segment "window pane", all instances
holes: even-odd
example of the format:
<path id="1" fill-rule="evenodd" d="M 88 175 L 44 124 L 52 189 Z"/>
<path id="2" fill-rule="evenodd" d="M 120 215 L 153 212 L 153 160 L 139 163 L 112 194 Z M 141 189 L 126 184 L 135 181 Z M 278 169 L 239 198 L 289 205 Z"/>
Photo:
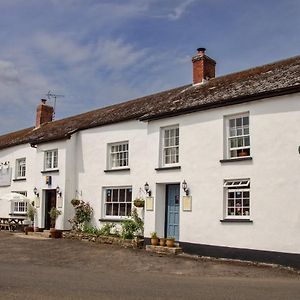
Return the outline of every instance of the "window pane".
<path id="1" fill-rule="evenodd" d="M 119 190 L 117 189 L 113 189 L 113 194 L 112 201 L 114 202 L 118 202 L 118 194 Z"/>
<path id="2" fill-rule="evenodd" d="M 125 216 L 126 215 L 125 208 L 126 204 L 124 203 L 120 203 L 120 216 Z"/>
<path id="3" fill-rule="evenodd" d="M 132 189 L 126 189 L 126 202 L 131 202 L 132 200 Z"/>
<path id="4" fill-rule="evenodd" d="M 112 216 L 112 204 L 106 204 L 106 215 L 110 216 L 111 214 Z"/>
<path id="5" fill-rule="evenodd" d="M 243 125 L 248 125 L 249 123 L 249 117 L 247 116 L 248 117 L 243 117 Z"/>
<path id="6" fill-rule="evenodd" d="M 118 216 L 119 214 L 119 204 L 113 204 L 113 211 L 112 215 L 114 216 Z"/>
<path id="7" fill-rule="evenodd" d="M 106 192 L 106 200 L 107 202 L 111 202 L 113 200 L 111 198 L 112 194 L 112 190 L 111 189 L 107 189 Z"/>
<path id="8" fill-rule="evenodd" d="M 125 202 L 125 189 L 120 189 L 119 196 L 119 202 Z"/>

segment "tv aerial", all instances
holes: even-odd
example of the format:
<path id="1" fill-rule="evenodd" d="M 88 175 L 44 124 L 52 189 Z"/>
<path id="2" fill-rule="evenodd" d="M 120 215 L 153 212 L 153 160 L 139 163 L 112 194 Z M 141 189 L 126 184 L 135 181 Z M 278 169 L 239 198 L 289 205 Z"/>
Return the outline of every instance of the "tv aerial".
<path id="1" fill-rule="evenodd" d="M 64 95 L 62 95 L 51 93 L 50 89 L 46 95 L 48 99 L 49 100 L 54 99 L 54 106 L 53 117 L 53 121 L 55 117 L 56 106 L 56 102 L 57 98 L 64 97 Z"/>

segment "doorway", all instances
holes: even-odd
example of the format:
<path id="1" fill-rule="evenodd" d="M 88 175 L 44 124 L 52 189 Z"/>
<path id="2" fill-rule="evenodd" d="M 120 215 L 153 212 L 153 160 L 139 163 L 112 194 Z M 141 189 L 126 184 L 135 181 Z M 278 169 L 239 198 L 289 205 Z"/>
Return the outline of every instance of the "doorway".
<path id="1" fill-rule="evenodd" d="M 51 209 L 51 208 L 56 207 L 56 189 L 51 189 L 53 190 L 45 190 L 45 215 L 44 213 L 45 218 L 44 222 L 45 226 L 45 229 L 50 229 L 51 223 L 51 221 L 49 213 Z"/>
<path id="2" fill-rule="evenodd" d="M 166 216 L 165 220 L 166 220 L 165 228 L 166 236 L 173 237 L 175 237 L 175 241 L 179 241 L 179 224 L 180 202 L 180 185 L 178 184 L 168 184 L 170 185 L 166 185 Z"/>

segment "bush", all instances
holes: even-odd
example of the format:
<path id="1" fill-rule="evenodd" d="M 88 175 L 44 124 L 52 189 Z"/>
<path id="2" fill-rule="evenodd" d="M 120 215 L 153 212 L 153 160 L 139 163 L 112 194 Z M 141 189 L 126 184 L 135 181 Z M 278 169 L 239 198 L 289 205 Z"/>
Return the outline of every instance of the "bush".
<path id="1" fill-rule="evenodd" d="M 88 224 L 91 220 L 93 209 L 90 205 L 90 204 L 85 202 L 81 200 L 73 199 L 71 202 L 75 209 L 75 214 L 74 218 L 70 219 L 69 221 L 71 224 L 73 229 L 78 230 L 83 230 L 84 226 Z"/>
<path id="2" fill-rule="evenodd" d="M 99 231 L 100 235 L 103 236 L 109 236 L 116 235 L 112 233 L 112 231 L 115 227 L 115 224 L 111 223 L 107 223 L 101 227 Z"/>
<path id="3" fill-rule="evenodd" d="M 128 219 L 122 221 L 121 224 L 122 230 L 121 235 L 123 239 L 133 239 L 135 235 L 136 236 L 139 235 L 143 235 L 144 225 L 144 224 L 143 220 L 139 217 L 136 209 L 135 208 L 132 212 L 132 217 Z"/>
<path id="4" fill-rule="evenodd" d="M 82 231 L 89 234 L 97 235 L 97 236 L 101 235 L 100 232 L 101 231 L 97 228 L 87 224 L 86 223 L 83 227 L 83 230 Z"/>

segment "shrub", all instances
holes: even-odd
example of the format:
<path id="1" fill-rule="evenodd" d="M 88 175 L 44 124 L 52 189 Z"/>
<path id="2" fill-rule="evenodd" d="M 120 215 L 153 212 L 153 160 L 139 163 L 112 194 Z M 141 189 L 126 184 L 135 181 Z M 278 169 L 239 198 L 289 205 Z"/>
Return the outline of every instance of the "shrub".
<path id="1" fill-rule="evenodd" d="M 112 232 L 112 231 L 115 227 L 115 224 L 111 223 L 107 223 L 101 227 L 99 231 L 100 235 L 103 236 L 108 236 L 115 235 Z"/>
<path id="2" fill-rule="evenodd" d="M 83 230 L 84 225 L 88 224 L 91 220 L 93 209 L 90 205 L 90 204 L 85 202 L 82 200 L 73 199 L 71 202 L 75 209 L 75 214 L 74 218 L 70 219 L 69 221 L 71 224 L 73 229 L 78 230 Z"/>
<path id="3" fill-rule="evenodd" d="M 135 208 L 132 212 L 132 214 L 131 218 L 124 220 L 121 222 L 122 232 L 121 230 L 121 235 L 123 239 L 133 239 L 135 235 L 136 236 L 139 235 L 143 235 L 144 225 L 144 224 L 143 220 L 139 217 L 136 209 Z"/>
<path id="4" fill-rule="evenodd" d="M 97 236 L 101 235 L 100 232 L 101 231 L 97 228 L 88 224 L 86 224 L 83 226 L 83 230 L 82 231 L 89 234 L 97 235 Z"/>

